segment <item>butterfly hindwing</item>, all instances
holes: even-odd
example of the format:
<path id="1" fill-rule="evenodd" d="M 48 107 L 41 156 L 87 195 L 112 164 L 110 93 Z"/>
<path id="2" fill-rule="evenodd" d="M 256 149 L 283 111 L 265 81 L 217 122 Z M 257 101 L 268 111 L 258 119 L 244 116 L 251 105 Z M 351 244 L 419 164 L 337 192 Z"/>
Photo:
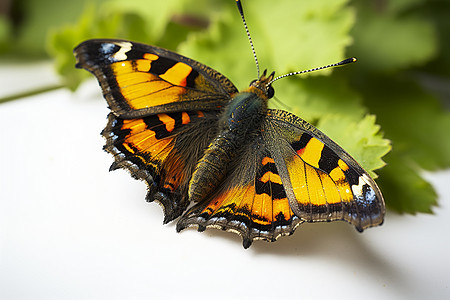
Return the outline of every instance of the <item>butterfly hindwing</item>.
<path id="1" fill-rule="evenodd" d="M 123 118 L 136 118 L 153 114 L 190 110 L 217 110 L 223 108 L 230 101 L 232 96 L 238 92 L 234 85 L 224 76 L 212 69 L 191 59 L 159 47 L 121 40 L 98 39 L 85 41 L 75 48 L 74 52 L 77 59 L 77 67 L 86 69 L 96 76 L 102 88 L 104 96 L 114 114 Z"/>
<path id="2" fill-rule="evenodd" d="M 178 231 L 193 225 L 198 226 L 199 232 L 208 227 L 213 227 L 235 232 L 242 236 L 244 247 L 248 248 L 254 240 L 260 239 L 274 242 L 279 236 L 292 234 L 297 226 L 303 221 L 294 214 L 291 208 L 274 161 L 260 137 L 255 142 L 249 145 L 230 165 L 230 172 L 214 194 L 193 207 L 181 217 L 177 225 Z"/>
<path id="3" fill-rule="evenodd" d="M 308 222 L 344 220 L 354 225 L 359 232 L 366 228 L 379 225 L 383 222 L 384 210 L 384 200 L 376 184 L 358 163 L 338 145 L 310 124 L 294 115 L 280 110 L 269 110 L 267 120 L 264 127 L 264 137 L 277 165 L 278 170 L 292 209 L 297 216 Z"/>
<path id="4" fill-rule="evenodd" d="M 195 165 L 212 137 L 215 133 L 216 127 L 211 125 L 217 123 L 217 112 L 211 111 L 188 111 L 190 112 L 163 113 L 136 119 L 123 119 L 111 113 L 108 118 L 108 124 L 102 133 L 106 140 L 105 150 L 114 155 L 115 160 L 110 169 L 122 168 L 129 171 L 134 177 L 145 181 L 149 188 L 147 199 L 149 201 L 157 200 L 163 206 L 165 217 L 164 222 L 168 222 L 181 215 L 189 203 L 187 197 L 188 184 Z M 197 134 L 200 129 L 203 135 Z"/>

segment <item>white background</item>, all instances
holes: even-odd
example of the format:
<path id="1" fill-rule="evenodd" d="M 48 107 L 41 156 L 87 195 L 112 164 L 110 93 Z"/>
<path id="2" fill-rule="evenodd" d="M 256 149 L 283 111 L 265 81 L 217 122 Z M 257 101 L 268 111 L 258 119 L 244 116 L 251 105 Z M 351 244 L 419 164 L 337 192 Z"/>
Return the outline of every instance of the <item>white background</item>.
<path id="1" fill-rule="evenodd" d="M 450 171 L 427 174 L 439 194 L 439 207 L 435 208 L 435 215 L 399 215 L 388 212 L 383 226 L 360 233 L 347 223 L 311 224 L 301 225 L 293 236 L 282 238 L 275 243 L 257 241 L 247 250 L 243 250 L 241 240 L 237 235 L 211 229 L 201 234 L 192 229 L 176 233 L 174 224 L 162 225 L 162 212 L 157 204 L 144 202 L 146 191 L 144 183 L 132 179 L 126 171 L 107 172 L 113 158 L 101 150 L 104 142 L 99 133 L 106 124 L 107 108 L 96 82 L 88 82 L 75 95 L 66 90 L 59 90 L 0 105 L 0 299 L 319 299 L 450 299 Z M 35 65 L 3 65 L 0 69 L 0 97 L 21 92 L 26 87 L 37 87 L 57 81 L 48 63 Z"/>

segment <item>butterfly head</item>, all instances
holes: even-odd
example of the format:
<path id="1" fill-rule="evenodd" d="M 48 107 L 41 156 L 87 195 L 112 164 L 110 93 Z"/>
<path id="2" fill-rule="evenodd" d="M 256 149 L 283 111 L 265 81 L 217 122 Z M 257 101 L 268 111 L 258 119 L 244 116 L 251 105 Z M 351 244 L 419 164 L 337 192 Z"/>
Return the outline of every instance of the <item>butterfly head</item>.
<path id="1" fill-rule="evenodd" d="M 271 84 L 275 76 L 275 72 L 273 72 L 269 75 L 267 77 L 267 70 L 264 70 L 263 74 L 260 76 L 258 80 L 253 80 L 250 84 L 250 90 L 252 87 L 257 89 L 255 90 L 258 91 L 264 95 L 264 98 L 271 99 L 274 95 L 274 90 Z"/>

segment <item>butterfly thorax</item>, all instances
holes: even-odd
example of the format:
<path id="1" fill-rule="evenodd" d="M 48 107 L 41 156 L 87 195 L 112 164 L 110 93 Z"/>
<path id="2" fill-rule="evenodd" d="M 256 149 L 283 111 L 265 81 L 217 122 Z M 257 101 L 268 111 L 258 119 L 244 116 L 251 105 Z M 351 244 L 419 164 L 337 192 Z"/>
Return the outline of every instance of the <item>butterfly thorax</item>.
<path id="1" fill-rule="evenodd" d="M 232 159 L 247 145 L 260 136 L 261 125 L 267 113 L 269 98 L 274 95 L 271 86 L 269 91 L 267 84 L 273 77 L 273 73 L 267 78 L 264 72 L 260 79 L 251 83 L 250 87 L 236 95 L 225 109 L 220 119 L 218 133 L 205 151 L 203 156 L 197 164 L 189 184 L 189 197 L 190 201 L 201 201 L 216 189 L 229 170 L 228 167 Z"/>

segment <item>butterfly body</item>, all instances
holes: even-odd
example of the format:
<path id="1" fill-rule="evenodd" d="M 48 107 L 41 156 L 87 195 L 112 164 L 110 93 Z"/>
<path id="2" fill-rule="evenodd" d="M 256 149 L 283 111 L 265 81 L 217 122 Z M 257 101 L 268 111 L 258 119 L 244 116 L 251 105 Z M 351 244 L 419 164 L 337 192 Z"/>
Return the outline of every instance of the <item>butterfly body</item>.
<path id="1" fill-rule="evenodd" d="M 196 167 L 189 185 L 189 200 L 197 202 L 202 200 L 216 189 L 228 171 L 229 165 L 237 155 L 257 138 L 259 137 L 261 126 L 267 113 L 269 96 L 267 91 L 263 87 L 267 81 L 273 79 L 273 74 L 269 78 L 263 77 L 256 81 L 246 90 L 236 95 L 225 109 L 219 118 L 219 126 L 218 133 L 206 150 Z"/>
<path id="2" fill-rule="evenodd" d="M 105 150 L 115 156 L 111 170 L 120 168 L 128 170 L 133 177 L 145 181 L 148 186 L 147 201 L 157 201 L 163 207 L 166 223 L 178 218 L 177 231 L 194 225 L 200 231 L 212 227 L 234 232 L 242 235 L 244 247 L 249 247 L 253 240 L 275 241 L 280 236 L 292 234 L 297 226 L 304 222 L 343 220 L 353 224 L 358 231 L 382 224 L 385 210 L 383 197 L 376 184 L 351 156 L 329 138 L 309 123 L 286 111 L 268 109 L 268 100 L 274 95 L 270 83 L 274 73 L 266 77 L 265 73 L 245 90 L 241 92 L 222 74 L 198 62 L 162 48 L 121 40 L 100 40 L 85 41 L 74 49 L 78 67 L 83 68 L 95 75 L 111 110 L 106 127 L 102 133 L 106 140 Z"/>

